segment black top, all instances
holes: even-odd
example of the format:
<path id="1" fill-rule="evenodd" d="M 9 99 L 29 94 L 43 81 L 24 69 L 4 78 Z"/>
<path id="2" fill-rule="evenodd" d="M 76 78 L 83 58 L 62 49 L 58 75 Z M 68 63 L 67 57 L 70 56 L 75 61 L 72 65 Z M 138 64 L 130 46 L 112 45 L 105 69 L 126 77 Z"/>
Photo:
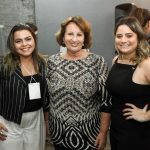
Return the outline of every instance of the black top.
<path id="1" fill-rule="evenodd" d="M 122 110 L 126 107 L 124 103 L 131 103 L 135 105 L 140 108 L 143 108 L 146 104 L 150 104 L 150 84 L 146 85 L 147 84 L 141 84 L 135 83 L 132 79 L 135 70 L 137 66 L 132 65 L 115 63 L 110 71 L 106 82 L 106 86 L 110 95 L 112 95 L 112 106 L 111 129 L 111 141 L 115 141 L 116 139 L 117 147 L 120 145 L 120 149 L 119 148 L 114 150 L 124 150 L 124 149 L 129 150 L 137 149 L 144 150 L 149 150 L 150 146 L 149 142 L 150 138 L 150 121 L 144 122 L 139 122 L 132 119 L 128 120 L 127 121 L 123 115 L 123 114 Z M 142 148 L 144 144 L 145 148 Z M 150 109 L 150 105 L 149 108 L 147 109 Z"/>
<path id="2" fill-rule="evenodd" d="M 150 101 L 150 84 L 140 84 L 133 82 L 132 78 L 133 76 L 133 74 L 136 68 L 136 64 L 135 66 L 131 65 L 115 63 L 109 73 L 108 80 L 107 78 L 106 85 L 108 90 L 114 98 L 116 98 L 120 99 L 122 103 L 129 102 L 134 104 L 141 108 L 143 108 L 145 104 L 149 103 Z"/>
<path id="3" fill-rule="evenodd" d="M 39 99 L 30 100 L 29 97 L 29 91 L 27 92 L 28 94 L 26 96 L 26 100 L 25 105 L 24 112 L 30 112 L 38 110 L 42 107 L 42 99 L 41 98 Z M 42 83 L 39 75 L 37 73 L 36 75 L 30 76 L 24 76 L 24 80 L 25 80 L 27 84 L 32 83 L 36 83 L 36 82 L 40 83 L 40 92 L 42 88 Z"/>
<path id="4" fill-rule="evenodd" d="M 14 122 L 18 124 L 20 124 L 21 123 L 22 115 L 23 114 L 26 101 L 26 95 L 28 95 L 28 85 L 24 79 L 23 75 L 22 74 L 21 69 L 18 65 L 16 68 L 14 72 L 12 73 L 9 72 L 4 69 L 4 67 L 3 63 L 1 64 L 0 65 L 0 115 L 4 117 L 6 120 Z M 48 111 L 49 109 L 49 94 L 46 80 L 45 75 L 45 64 L 44 64 L 41 62 L 39 62 L 39 71 L 40 71 L 39 75 L 43 88 L 41 89 L 42 105 L 44 111 Z"/>

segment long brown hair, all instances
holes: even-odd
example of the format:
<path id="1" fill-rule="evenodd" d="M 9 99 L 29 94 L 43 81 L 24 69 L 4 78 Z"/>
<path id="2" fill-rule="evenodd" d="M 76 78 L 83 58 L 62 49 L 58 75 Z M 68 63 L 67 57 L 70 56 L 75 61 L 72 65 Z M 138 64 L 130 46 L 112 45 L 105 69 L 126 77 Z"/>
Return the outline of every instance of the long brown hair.
<path id="1" fill-rule="evenodd" d="M 30 32 L 35 42 L 35 48 L 32 54 L 34 65 L 36 72 L 39 73 L 39 69 L 38 64 L 39 61 L 44 63 L 44 58 L 38 53 L 37 42 L 37 38 L 34 32 L 31 27 L 26 24 L 18 23 L 20 24 L 15 25 L 11 30 L 8 36 L 7 43 L 7 47 L 9 51 L 9 52 L 4 58 L 4 68 L 8 71 L 12 73 L 20 62 L 20 58 L 17 52 L 16 51 L 14 44 L 14 34 L 16 31 L 27 30 Z"/>

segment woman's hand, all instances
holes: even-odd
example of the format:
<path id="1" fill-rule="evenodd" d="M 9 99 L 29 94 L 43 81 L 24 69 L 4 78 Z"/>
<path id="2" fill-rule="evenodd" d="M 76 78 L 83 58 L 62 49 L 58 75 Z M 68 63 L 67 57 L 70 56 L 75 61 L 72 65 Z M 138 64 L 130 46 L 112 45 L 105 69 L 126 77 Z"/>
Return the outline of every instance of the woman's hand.
<path id="1" fill-rule="evenodd" d="M 124 109 L 123 110 L 123 114 L 126 118 L 127 119 L 133 119 L 137 121 L 142 122 L 149 121 L 150 120 L 149 115 L 150 117 L 150 111 L 147 111 L 148 105 L 145 105 L 143 109 L 141 109 L 132 104 L 128 103 L 124 104 L 127 106 L 130 106 Z"/>
<path id="2" fill-rule="evenodd" d="M 106 133 L 100 132 L 97 137 L 96 139 L 95 146 L 99 147 L 98 148 L 98 150 L 103 150 L 105 148 L 107 140 L 107 131 Z"/>
<path id="3" fill-rule="evenodd" d="M 4 125 L 5 124 L 0 123 L 0 141 L 2 141 L 6 140 L 7 135 L 4 133 L 9 131 L 7 129 Z"/>

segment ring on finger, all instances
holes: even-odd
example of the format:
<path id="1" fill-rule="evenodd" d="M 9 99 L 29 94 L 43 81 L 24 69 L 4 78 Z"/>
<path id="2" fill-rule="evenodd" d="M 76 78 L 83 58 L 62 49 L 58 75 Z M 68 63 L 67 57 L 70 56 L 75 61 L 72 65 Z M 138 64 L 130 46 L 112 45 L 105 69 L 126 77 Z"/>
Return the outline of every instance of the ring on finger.
<path id="1" fill-rule="evenodd" d="M 0 131 L 0 135 L 3 135 L 3 133 L 4 132 Z"/>

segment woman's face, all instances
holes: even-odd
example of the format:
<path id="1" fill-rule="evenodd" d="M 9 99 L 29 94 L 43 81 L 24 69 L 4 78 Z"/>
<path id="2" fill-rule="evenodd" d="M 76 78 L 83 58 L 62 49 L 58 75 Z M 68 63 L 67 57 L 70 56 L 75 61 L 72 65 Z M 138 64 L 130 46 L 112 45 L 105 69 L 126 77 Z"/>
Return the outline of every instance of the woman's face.
<path id="1" fill-rule="evenodd" d="M 132 31 L 127 25 L 120 25 L 117 30 L 116 32 L 115 41 L 115 46 L 119 53 L 126 55 L 135 55 L 136 53 L 136 51 L 138 43 L 138 39 L 137 34 Z"/>
<path id="2" fill-rule="evenodd" d="M 14 46 L 16 50 L 16 51 L 21 58 L 24 57 L 28 57 L 32 56 L 32 52 L 34 51 L 35 47 L 35 42 L 31 33 L 29 32 L 31 31 L 25 30 L 19 30 L 21 31 L 16 31 L 14 34 Z"/>
<path id="3" fill-rule="evenodd" d="M 145 26 L 144 27 L 144 31 L 146 34 L 150 34 L 150 20 L 148 21 L 147 21 Z"/>
<path id="4" fill-rule="evenodd" d="M 72 22 L 67 25 L 63 40 L 66 46 L 67 50 L 74 53 L 79 51 L 81 50 L 83 45 L 84 45 L 84 34 L 80 29 L 75 23 Z"/>

